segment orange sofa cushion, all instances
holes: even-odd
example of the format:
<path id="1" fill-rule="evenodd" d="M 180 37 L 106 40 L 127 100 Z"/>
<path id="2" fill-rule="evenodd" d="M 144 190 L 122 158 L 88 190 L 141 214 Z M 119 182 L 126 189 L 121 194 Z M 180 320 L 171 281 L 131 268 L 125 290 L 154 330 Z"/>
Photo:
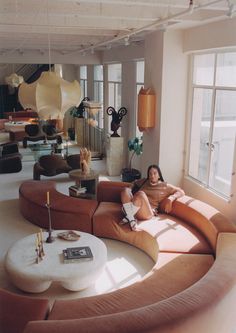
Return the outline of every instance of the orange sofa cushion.
<path id="1" fill-rule="evenodd" d="M 170 215 L 162 214 L 147 221 L 138 221 L 138 231 L 131 233 L 128 225 L 126 227 L 118 225 L 122 218 L 121 204 L 110 202 L 101 202 L 93 217 L 93 231 L 96 236 L 103 237 L 110 237 L 125 241 L 138 247 L 144 250 L 144 241 L 150 242 L 150 238 L 156 239 L 155 243 L 157 243 L 159 247 L 159 251 L 166 252 L 171 252 L 213 254 L 214 252 L 207 240 L 201 233 L 191 226 L 185 223 L 179 219 Z M 137 233 L 143 233 L 142 237 L 138 237 Z M 138 242 L 137 237 L 140 239 L 140 246 Z M 152 237 L 147 237 L 146 233 Z M 148 243 L 145 247 L 149 247 Z"/>

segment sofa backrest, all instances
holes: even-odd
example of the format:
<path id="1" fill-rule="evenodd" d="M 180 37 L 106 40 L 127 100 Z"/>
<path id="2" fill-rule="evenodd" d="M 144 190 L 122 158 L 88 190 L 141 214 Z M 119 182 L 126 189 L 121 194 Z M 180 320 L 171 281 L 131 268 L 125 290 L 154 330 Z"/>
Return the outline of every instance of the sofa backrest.
<path id="1" fill-rule="evenodd" d="M 131 187 L 132 185 L 131 183 L 123 182 L 105 181 L 101 181 L 98 183 L 97 190 L 97 199 L 100 203 L 101 201 L 108 202 L 121 202 L 121 197 L 120 199 L 121 193 L 121 191 L 126 187 Z"/>

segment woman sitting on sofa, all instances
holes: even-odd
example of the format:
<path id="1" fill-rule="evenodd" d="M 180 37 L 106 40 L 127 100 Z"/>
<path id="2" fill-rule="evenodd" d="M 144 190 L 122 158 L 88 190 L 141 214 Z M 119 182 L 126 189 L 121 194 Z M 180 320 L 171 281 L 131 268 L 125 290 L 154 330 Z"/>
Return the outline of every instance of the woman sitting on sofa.
<path id="1" fill-rule="evenodd" d="M 144 220 L 149 219 L 156 215 L 157 215 L 159 203 L 164 199 L 166 199 L 164 210 L 168 214 L 172 209 L 172 204 L 176 199 L 181 197 L 185 194 L 183 190 L 166 183 L 163 178 L 160 168 L 156 165 L 149 165 L 147 173 L 147 178 L 138 180 L 135 181 L 132 188 L 125 188 L 121 193 L 121 201 L 123 205 L 122 209 L 125 215 L 124 219 L 122 220 L 121 224 L 129 223 L 132 230 L 135 230 L 137 225 L 137 220 Z"/>

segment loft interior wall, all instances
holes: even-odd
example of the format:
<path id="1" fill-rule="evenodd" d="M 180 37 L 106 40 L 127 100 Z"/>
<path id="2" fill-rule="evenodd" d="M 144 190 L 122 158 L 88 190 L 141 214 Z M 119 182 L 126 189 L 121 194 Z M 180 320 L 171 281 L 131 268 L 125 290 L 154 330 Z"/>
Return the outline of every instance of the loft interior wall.
<path id="1" fill-rule="evenodd" d="M 233 18 L 199 27 L 186 30 L 184 34 L 184 46 L 183 48 L 185 52 L 212 51 L 213 53 L 216 49 L 223 48 L 236 49 L 236 18 Z M 202 200 L 217 208 L 233 222 L 235 223 L 236 219 L 236 212 L 235 208 L 236 204 L 236 183 L 235 176 L 233 177 L 232 190 L 233 197 L 228 201 L 222 198 L 193 181 L 186 176 L 183 181 L 183 185 L 184 189 L 189 195 Z M 189 139 L 186 135 L 186 151 L 188 151 L 188 145 Z M 234 160 L 234 166 L 236 166 L 236 160 Z M 189 122 L 187 126 L 190 126 Z M 188 117 L 190 119 L 189 114 Z"/>
<path id="2" fill-rule="evenodd" d="M 236 17 L 233 18 L 229 18 L 222 21 L 216 22 L 201 26 L 185 30 L 184 35 L 184 43 L 183 48 L 184 52 L 190 52 L 205 51 L 213 49 L 226 48 L 236 48 Z"/>
<path id="3" fill-rule="evenodd" d="M 152 88 L 156 95 L 156 112 L 155 127 L 147 130 L 143 134 L 143 152 L 142 156 L 141 167 L 142 174 L 145 178 L 147 169 L 150 164 L 159 164 L 160 132 L 161 107 L 162 91 L 162 79 L 163 59 L 163 55 L 164 31 L 157 31 L 148 35 L 145 40 L 145 71 L 144 84 L 145 88 Z"/>
<path id="4" fill-rule="evenodd" d="M 142 59 L 144 58 L 144 43 L 142 42 L 138 42 L 140 43 L 132 44 L 128 46 L 115 47 L 110 49 L 103 52 L 102 60 L 103 64 L 111 63 L 120 62 L 132 61 Z"/>
<path id="5" fill-rule="evenodd" d="M 167 181 L 178 186 L 182 186 L 184 162 L 185 136 L 186 101 L 187 99 L 187 89 L 188 57 L 183 52 L 183 30 L 168 30 L 164 33 L 163 56 L 162 79 L 162 93 L 161 102 L 160 133 L 159 162 L 160 166 Z"/>

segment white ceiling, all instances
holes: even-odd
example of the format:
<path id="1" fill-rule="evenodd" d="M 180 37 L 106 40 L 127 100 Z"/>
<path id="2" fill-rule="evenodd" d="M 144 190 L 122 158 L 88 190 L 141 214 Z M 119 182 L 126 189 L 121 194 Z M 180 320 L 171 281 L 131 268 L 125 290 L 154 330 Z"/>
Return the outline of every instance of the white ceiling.
<path id="1" fill-rule="evenodd" d="M 95 51 L 106 47 L 129 43 L 136 43 L 143 39 L 146 34 L 155 29 L 164 29 L 185 28 L 203 24 L 218 20 L 226 19 L 230 8 L 234 11 L 236 4 L 235 0 L 212 1 L 208 0 L 193 0 L 193 6 L 189 9 L 190 0 L 62 0 L 0 0 L 0 54 L 6 56 L 11 53 L 26 53 L 33 50 L 43 53 L 50 49 L 61 54 L 81 53 L 87 50 Z"/>

